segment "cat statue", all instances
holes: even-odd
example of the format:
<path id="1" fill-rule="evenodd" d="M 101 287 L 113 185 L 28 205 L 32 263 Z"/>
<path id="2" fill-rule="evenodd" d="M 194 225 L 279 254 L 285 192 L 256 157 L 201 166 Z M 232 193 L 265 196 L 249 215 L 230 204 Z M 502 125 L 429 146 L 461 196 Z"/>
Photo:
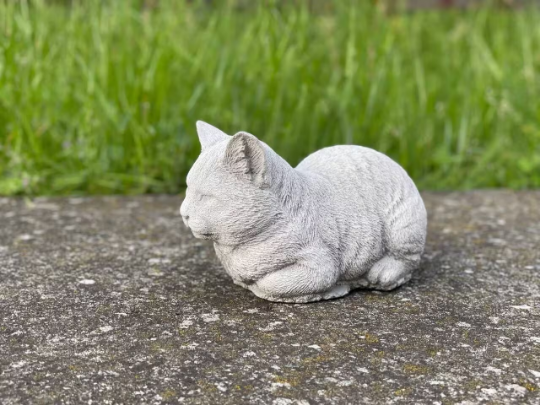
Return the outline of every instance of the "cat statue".
<path id="1" fill-rule="evenodd" d="M 213 241 L 216 254 L 235 283 L 253 292 L 256 296 L 271 301 L 301 303 L 342 297 L 353 289 L 361 287 L 387 291 L 406 283 L 419 265 L 426 238 L 427 216 L 423 201 L 415 185 L 404 169 L 384 154 L 362 146 L 344 145 L 325 148 L 309 155 L 294 169 L 267 145 L 244 131 L 231 136 L 202 121 L 197 121 L 197 129 L 202 151 L 188 174 L 186 195 L 180 209 L 181 216 L 195 237 Z"/>

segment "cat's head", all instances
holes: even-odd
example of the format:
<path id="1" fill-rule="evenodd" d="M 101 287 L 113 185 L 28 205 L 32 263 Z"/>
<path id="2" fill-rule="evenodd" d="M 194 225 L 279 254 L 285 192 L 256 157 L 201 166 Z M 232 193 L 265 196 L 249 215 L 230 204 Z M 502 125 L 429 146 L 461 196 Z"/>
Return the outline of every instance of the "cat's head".
<path id="1" fill-rule="evenodd" d="M 197 130 L 202 149 L 201 153 L 188 174 L 186 195 L 180 209 L 184 222 L 192 231 L 195 237 L 212 240 L 218 243 L 233 245 L 238 244 L 260 233 L 280 217 L 279 200 L 272 183 L 277 171 L 276 164 L 282 164 L 282 159 L 266 145 L 254 136 L 244 132 L 240 132 L 233 136 L 229 136 L 218 129 L 206 123 L 197 121 Z"/>

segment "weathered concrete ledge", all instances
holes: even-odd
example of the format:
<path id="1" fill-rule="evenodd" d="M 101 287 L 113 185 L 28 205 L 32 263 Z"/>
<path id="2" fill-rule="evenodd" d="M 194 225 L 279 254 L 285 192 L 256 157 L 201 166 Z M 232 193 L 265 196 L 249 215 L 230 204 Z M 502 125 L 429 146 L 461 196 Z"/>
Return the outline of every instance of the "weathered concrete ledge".
<path id="1" fill-rule="evenodd" d="M 191 238 L 178 217 L 179 197 L 166 197 L 0 200 L 0 403 L 5 404 L 32 403 L 137 403 L 252 404 L 532 403 L 540 402 L 540 192 L 487 192 L 424 194 L 430 217 L 428 244 L 422 268 L 409 284 L 392 293 L 360 291 L 335 301 L 303 305 L 278 304 L 263 301 L 232 283 L 223 272 L 210 245 Z"/>

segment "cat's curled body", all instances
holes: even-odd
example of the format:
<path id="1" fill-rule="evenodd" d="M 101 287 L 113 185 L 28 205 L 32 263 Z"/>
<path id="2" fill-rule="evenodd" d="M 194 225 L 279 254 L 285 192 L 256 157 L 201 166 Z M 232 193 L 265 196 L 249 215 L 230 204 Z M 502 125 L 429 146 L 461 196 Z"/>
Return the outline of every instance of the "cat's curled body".
<path id="1" fill-rule="evenodd" d="M 186 197 L 181 207 L 181 215 L 196 237 L 213 240 L 217 255 L 234 282 L 250 290 L 258 296 L 271 301 L 294 302 L 307 302 L 339 297 L 358 287 L 390 290 L 408 281 L 413 270 L 418 267 L 425 243 L 427 220 L 425 207 L 417 188 L 404 170 L 387 156 L 368 148 L 349 145 L 329 147 L 314 153 L 293 168 L 268 146 L 253 136 L 242 132 L 231 137 L 206 123 L 198 122 L 197 126 L 202 147 L 202 153 L 188 174 Z"/>

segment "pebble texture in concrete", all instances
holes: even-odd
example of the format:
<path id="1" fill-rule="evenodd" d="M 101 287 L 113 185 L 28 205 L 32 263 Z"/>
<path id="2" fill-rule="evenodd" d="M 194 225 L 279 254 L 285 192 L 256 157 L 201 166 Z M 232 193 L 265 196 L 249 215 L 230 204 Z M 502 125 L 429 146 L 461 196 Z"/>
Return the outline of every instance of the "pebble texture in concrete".
<path id="1" fill-rule="evenodd" d="M 417 404 L 540 403 L 540 192 L 491 191 L 443 194 L 424 193 L 430 220 L 427 248 L 422 266 L 409 284 L 391 293 L 360 291 L 338 300 L 304 305 L 268 303 L 232 283 L 223 271 L 210 245 L 192 238 L 178 217 L 179 197 L 160 197 L 14 200 L 0 198 L 0 403 L 5 404 L 91 403 L 286 404 L 372 404 L 411 403 Z"/>

